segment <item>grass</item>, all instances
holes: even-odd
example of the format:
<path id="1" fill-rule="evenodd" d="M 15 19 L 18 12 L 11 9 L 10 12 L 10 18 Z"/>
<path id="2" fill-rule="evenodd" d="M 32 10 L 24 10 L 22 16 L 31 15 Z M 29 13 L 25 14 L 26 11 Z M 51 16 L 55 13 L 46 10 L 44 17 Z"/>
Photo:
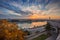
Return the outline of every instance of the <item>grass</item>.
<path id="1" fill-rule="evenodd" d="M 32 39 L 35 40 L 45 40 L 48 36 L 44 34 L 40 35 L 39 37 Z"/>

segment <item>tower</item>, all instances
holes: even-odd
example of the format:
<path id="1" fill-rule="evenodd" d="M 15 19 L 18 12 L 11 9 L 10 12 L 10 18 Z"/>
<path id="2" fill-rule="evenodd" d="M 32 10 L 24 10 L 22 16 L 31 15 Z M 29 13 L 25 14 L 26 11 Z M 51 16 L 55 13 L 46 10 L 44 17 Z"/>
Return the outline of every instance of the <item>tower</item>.
<path id="1" fill-rule="evenodd" d="M 51 18 L 52 17 L 49 17 L 49 21 Z"/>

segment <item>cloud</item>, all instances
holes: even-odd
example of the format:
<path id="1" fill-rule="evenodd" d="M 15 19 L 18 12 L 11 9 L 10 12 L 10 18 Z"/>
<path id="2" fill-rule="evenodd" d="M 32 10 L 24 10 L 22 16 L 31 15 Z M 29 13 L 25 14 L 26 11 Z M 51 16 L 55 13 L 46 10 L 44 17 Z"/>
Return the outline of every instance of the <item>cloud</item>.
<path id="1" fill-rule="evenodd" d="M 15 11 L 8 10 L 8 12 L 7 13 L 12 15 L 21 16 L 23 15 L 13 12 Z"/>
<path id="2" fill-rule="evenodd" d="M 60 8 L 58 3 L 51 3 L 53 4 L 48 4 L 46 7 L 47 11 L 46 14 L 58 15 L 60 15 Z"/>
<path id="3" fill-rule="evenodd" d="M 1 14 L 9 16 L 15 16 L 13 17 L 17 16 L 22 17 L 20 16 L 24 17 L 29 16 L 33 14 L 46 15 L 60 15 L 60 1 L 58 0 L 0 0 L 0 7 L 3 7 L 1 8 L 0 9 L 1 10 L 0 13 Z M 6 9 L 3 9 L 4 8 Z"/>
<path id="4" fill-rule="evenodd" d="M 32 12 L 30 13 L 31 14 L 31 13 L 38 13 L 42 15 L 47 15 L 47 14 L 49 15 L 50 14 L 51 15 L 55 14 L 55 15 L 59 15 L 60 12 L 59 12 L 60 8 L 58 7 L 59 3 L 56 2 L 55 4 L 54 0 L 52 1 L 50 0 L 50 3 L 49 0 L 45 0 L 45 4 L 43 4 L 43 5 L 46 5 L 45 8 L 42 8 L 43 7 L 42 4 L 39 4 L 39 5 L 34 5 L 34 4 L 32 4 L 29 6 L 26 4 L 27 6 L 24 5 L 21 5 L 21 4 L 15 3 L 16 2 L 12 3 L 12 5 L 17 7 L 23 11 L 25 12 Z M 40 2 L 42 2 L 42 0 L 40 0 Z M 39 1 L 39 0 L 38 0 Z M 56 0 L 55 0 L 56 1 Z M 43 10 L 42 10 L 43 9 Z"/>
<path id="5" fill-rule="evenodd" d="M 19 4 L 18 4 L 14 2 L 13 4 L 12 2 L 12 5 L 17 7 L 23 11 L 26 12 L 36 13 L 40 13 L 41 9 L 40 11 L 41 8 L 41 5 L 36 5 L 32 4 L 31 6 L 26 6 Z"/>
<path id="6" fill-rule="evenodd" d="M 15 12 L 11 10 L 6 9 L 6 11 L 2 10 L 4 11 L 0 10 L 0 14 L 8 16 L 22 16 L 22 15 Z"/>

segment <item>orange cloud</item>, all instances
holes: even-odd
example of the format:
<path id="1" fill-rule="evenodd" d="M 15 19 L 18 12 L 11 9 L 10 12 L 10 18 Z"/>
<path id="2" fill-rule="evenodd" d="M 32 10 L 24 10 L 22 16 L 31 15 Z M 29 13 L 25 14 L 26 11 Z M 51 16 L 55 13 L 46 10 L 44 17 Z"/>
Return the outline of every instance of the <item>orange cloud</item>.
<path id="1" fill-rule="evenodd" d="M 49 17 L 52 19 L 60 19 L 60 16 L 54 15 L 44 15 L 36 14 L 32 14 L 34 15 L 30 15 L 29 18 L 30 19 L 49 19 Z"/>

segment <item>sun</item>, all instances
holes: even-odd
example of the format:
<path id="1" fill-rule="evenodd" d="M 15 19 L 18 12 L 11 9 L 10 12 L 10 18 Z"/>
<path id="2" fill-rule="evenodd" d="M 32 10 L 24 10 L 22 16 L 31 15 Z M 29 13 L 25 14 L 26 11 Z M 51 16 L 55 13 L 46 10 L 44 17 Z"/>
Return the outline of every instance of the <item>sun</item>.
<path id="1" fill-rule="evenodd" d="M 30 19 L 39 19 L 41 17 L 37 14 L 34 14 L 30 16 Z"/>

